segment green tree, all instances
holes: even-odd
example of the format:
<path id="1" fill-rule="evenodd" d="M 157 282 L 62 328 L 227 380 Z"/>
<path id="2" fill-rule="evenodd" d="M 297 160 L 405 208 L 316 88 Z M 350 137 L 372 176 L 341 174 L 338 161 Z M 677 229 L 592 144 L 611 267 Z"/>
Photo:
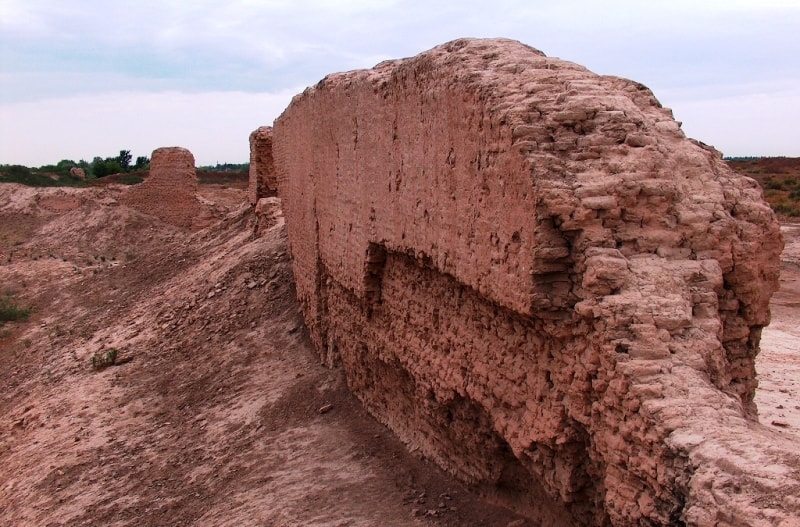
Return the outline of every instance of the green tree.
<path id="1" fill-rule="evenodd" d="M 120 150 L 119 155 L 116 159 L 119 166 L 123 172 L 127 172 L 129 170 L 132 157 L 130 151 L 131 150 Z"/>
<path id="2" fill-rule="evenodd" d="M 143 169 L 147 168 L 150 162 L 150 159 L 146 156 L 139 156 L 136 158 L 136 162 L 134 168 L 137 169 Z"/>
<path id="3" fill-rule="evenodd" d="M 109 158 L 103 159 L 99 157 L 95 157 L 92 163 L 92 174 L 97 178 L 101 178 L 113 174 L 122 172 L 122 169 L 117 159 L 118 158 Z"/>

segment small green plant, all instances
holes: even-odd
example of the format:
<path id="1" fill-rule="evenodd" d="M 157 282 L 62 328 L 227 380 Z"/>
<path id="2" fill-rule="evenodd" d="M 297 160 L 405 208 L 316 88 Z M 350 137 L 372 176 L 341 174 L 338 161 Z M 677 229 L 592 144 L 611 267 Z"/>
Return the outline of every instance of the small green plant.
<path id="1" fill-rule="evenodd" d="M 115 364 L 117 359 L 118 352 L 114 347 L 104 353 L 100 352 L 94 354 L 91 359 L 92 368 L 95 370 L 101 370 Z"/>
<path id="2" fill-rule="evenodd" d="M 800 205 L 795 205 L 780 203 L 775 206 L 774 209 L 777 212 L 781 214 L 792 217 L 800 217 Z"/>
<path id="3" fill-rule="evenodd" d="M 144 181 L 144 180 L 141 176 L 132 174 L 126 174 L 117 178 L 117 182 L 126 185 L 135 185 L 140 183 Z"/>
<path id="4" fill-rule="evenodd" d="M 765 185 L 766 189 L 773 190 L 784 190 L 784 186 L 782 181 L 777 180 L 773 179 L 770 179 L 765 182 Z"/>
<path id="5" fill-rule="evenodd" d="M 0 297 L 0 326 L 3 322 L 23 320 L 27 320 L 30 314 L 30 309 L 20 307 L 15 298 L 9 294 Z"/>

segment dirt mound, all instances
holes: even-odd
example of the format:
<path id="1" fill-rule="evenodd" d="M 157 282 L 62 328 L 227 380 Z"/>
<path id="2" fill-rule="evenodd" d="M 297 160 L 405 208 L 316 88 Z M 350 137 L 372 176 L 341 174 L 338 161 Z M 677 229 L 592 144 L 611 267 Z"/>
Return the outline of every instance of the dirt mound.
<path id="1" fill-rule="evenodd" d="M 422 460 L 409 455 L 387 430 L 373 421 L 347 391 L 341 372 L 322 367 L 310 346 L 296 304 L 280 208 L 257 239 L 253 235 L 254 220 L 243 189 L 201 186 L 198 193 L 213 204 L 220 219 L 211 227 L 191 233 L 120 204 L 126 188 L 113 185 L 104 188 L 35 190 L 15 185 L 0 185 L 0 285 L 33 311 L 30 321 L 4 325 L 0 345 L 0 512 L 3 525 L 35 526 L 78 525 L 150 526 L 173 525 L 363 526 L 382 525 L 505 525 L 520 518 L 484 501 Z M 54 210 L 40 206 L 64 192 L 81 203 L 79 207 Z M 91 359 L 112 357 L 114 365 L 94 370 Z"/>

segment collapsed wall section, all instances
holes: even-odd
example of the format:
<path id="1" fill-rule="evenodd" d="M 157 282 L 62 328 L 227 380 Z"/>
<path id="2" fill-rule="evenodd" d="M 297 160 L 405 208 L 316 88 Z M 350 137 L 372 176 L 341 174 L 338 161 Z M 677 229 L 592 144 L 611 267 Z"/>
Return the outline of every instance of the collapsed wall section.
<path id="1" fill-rule="evenodd" d="M 781 241 L 777 222 L 755 183 L 730 171 L 715 150 L 685 138 L 678 124 L 645 87 L 624 79 L 598 76 L 577 65 L 549 57 L 519 42 L 500 40 L 456 40 L 410 59 L 381 63 L 375 69 L 330 75 L 297 97 L 275 123 L 274 148 L 278 186 L 286 217 L 298 294 L 312 339 L 326 364 L 343 364 L 351 388 L 369 410 L 408 443 L 453 473 L 542 521 L 585 524 L 723 524 L 736 516 L 767 521 L 786 518 L 791 507 L 763 507 L 764 485 L 798 486 L 798 475 L 782 469 L 778 478 L 747 454 L 777 459 L 792 451 L 785 441 L 754 424 L 755 359 L 761 329 L 769 320 L 768 301 L 777 284 Z"/>

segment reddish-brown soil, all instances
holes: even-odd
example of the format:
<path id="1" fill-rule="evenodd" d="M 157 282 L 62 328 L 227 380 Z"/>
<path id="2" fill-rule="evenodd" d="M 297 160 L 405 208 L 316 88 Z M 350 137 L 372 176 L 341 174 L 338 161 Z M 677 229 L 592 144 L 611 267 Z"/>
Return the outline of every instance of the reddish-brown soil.
<path id="1" fill-rule="evenodd" d="M 323 368 L 309 343 L 296 304 L 282 220 L 255 239 L 243 182 L 233 187 L 202 185 L 202 197 L 213 203 L 219 223 L 195 233 L 186 232 L 117 204 L 122 187 L 79 189 L 32 189 L 15 185 L 0 185 L 0 294 L 11 293 L 33 311 L 28 322 L 7 323 L 0 332 L 0 525 L 27 526 L 295 525 L 366 526 L 376 525 L 519 526 L 532 524 L 487 501 L 404 448 L 390 433 L 368 416 L 348 392 L 340 370 Z M 762 422 L 800 439 L 800 316 L 800 224 L 785 224 L 782 287 L 772 300 L 773 324 L 764 331 L 757 399 Z M 102 370 L 92 369 L 92 359 L 114 349 L 118 351 L 117 364 Z"/>
<path id="2" fill-rule="evenodd" d="M 210 525 L 218 526 L 531 525 L 512 513 L 487 502 L 424 460 L 408 453 L 388 431 L 368 416 L 347 390 L 341 371 L 322 367 L 307 338 L 296 304 L 282 218 L 259 238 L 253 237 L 253 216 L 245 196 L 246 181 L 236 187 L 201 186 L 202 197 L 213 203 L 219 223 L 196 233 L 182 231 L 118 204 L 122 186 L 84 189 L 36 189 L 0 184 L 0 293 L 11 293 L 32 311 L 29 321 L 5 324 L 0 343 L 0 522 L 8 526 L 107 525 L 151 526 Z M 92 357 L 105 357 L 113 349 L 118 352 L 115 366 L 93 370 Z"/>

